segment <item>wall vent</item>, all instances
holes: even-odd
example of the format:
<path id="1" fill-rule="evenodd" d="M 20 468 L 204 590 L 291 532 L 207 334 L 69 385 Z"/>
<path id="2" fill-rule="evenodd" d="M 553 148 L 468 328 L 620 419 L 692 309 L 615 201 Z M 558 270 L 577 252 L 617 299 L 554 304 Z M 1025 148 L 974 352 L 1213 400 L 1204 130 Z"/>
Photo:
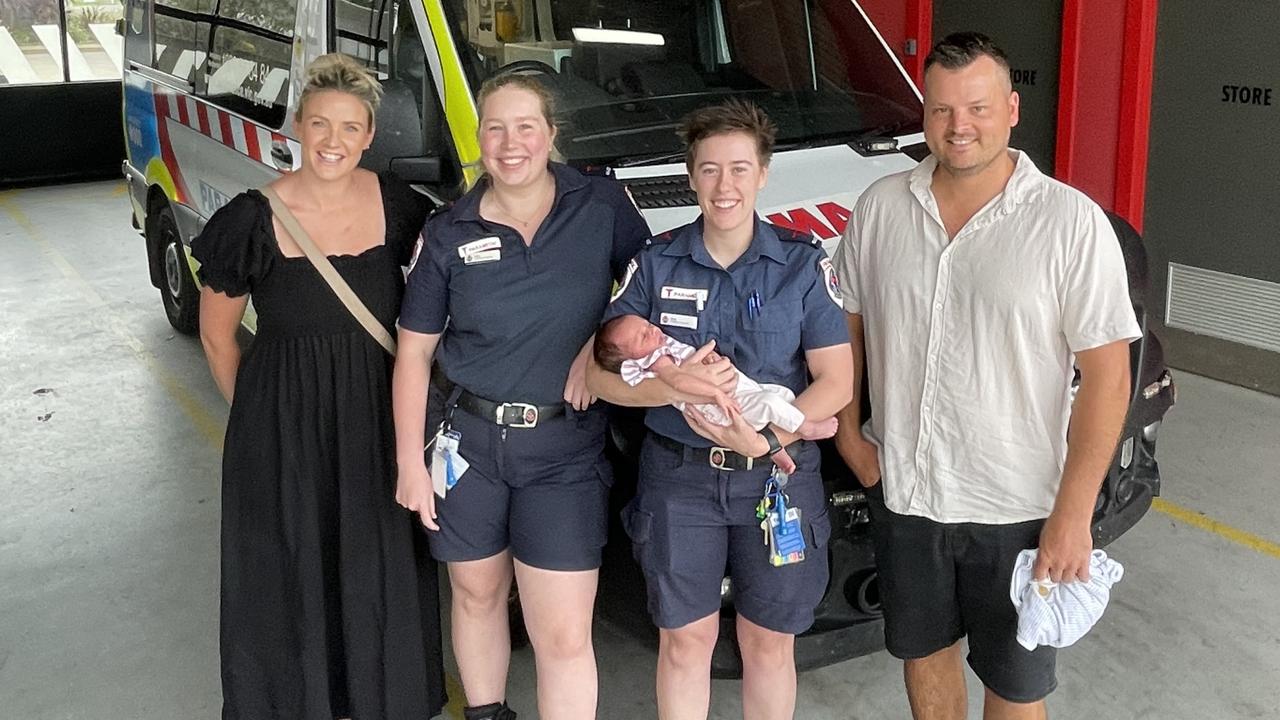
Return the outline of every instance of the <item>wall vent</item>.
<path id="1" fill-rule="evenodd" d="M 1170 263 L 1168 289 L 1166 301 L 1166 325 L 1280 353 L 1280 284 L 1196 267 Z"/>

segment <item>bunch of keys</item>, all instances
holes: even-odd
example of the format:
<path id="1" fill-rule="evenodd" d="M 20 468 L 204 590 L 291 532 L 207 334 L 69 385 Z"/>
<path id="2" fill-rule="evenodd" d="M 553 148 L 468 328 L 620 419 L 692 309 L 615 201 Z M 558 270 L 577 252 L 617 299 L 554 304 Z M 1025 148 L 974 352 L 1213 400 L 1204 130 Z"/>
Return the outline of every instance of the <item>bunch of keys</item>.
<path id="1" fill-rule="evenodd" d="M 805 545 L 802 528 L 800 508 L 789 507 L 789 500 L 784 490 L 789 476 L 776 469 L 766 482 L 763 496 L 756 509 L 756 517 L 761 520 L 761 528 L 764 533 L 764 541 L 769 550 L 769 557 L 771 565 L 778 567 L 803 561 L 805 557 Z"/>

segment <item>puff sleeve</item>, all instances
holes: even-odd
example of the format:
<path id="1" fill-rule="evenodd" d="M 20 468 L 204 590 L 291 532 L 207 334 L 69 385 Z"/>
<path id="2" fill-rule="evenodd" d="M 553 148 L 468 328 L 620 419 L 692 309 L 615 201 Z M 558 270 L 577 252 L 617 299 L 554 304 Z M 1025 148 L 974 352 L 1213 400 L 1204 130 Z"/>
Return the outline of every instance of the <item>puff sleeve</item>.
<path id="1" fill-rule="evenodd" d="M 259 281 L 269 272 L 278 252 L 271 224 L 271 214 L 265 198 L 254 190 L 236 196 L 228 204 L 216 211 L 192 243 L 191 254 L 200 264 L 198 276 L 202 284 L 230 296 L 239 296 L 251 293 Z"/>
<path id="2" fill-rule="evenodd" d="M 401 267 L 409 265 L 417 242 L 432 204 L 428 198 L 414 190 L 398 176 L 390 172 L 386 172 L 379 175 L 386 226 L 386 243 Z"/>

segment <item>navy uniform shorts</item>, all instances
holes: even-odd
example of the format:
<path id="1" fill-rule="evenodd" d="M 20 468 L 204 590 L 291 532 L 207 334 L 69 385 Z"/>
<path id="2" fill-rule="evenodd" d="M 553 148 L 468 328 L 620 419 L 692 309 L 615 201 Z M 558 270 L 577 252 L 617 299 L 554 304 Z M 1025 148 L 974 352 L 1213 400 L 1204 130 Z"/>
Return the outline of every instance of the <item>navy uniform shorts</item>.
<path id="1" fill-rule="evenodd" d="M 824 595 L 828 579 L 827 543 L 831 531 L 819 468 L 820 452 L 812 442 L 798 442 L 788 448 L 799 466 L 786 488 L 790 506 L 800 508 L 806 543 L 805 561 L 780 567 L 771 566 L 756 509 L 774 465 L 767 462 L 750 470 L 725 471 L 693 458 L 691 449 L 677 450 L 660 444 L 650 434 L 642 446 L 637 494 L 624 510 L 624 523 L 646 580 L 649 610 L 657 626 L 671 630 L 718 612 L 721 606 L 721 582 L 726 573 L 731 577 L 736 613 L 761 627 L 788 634 L 799 634 L 813 625 L 814 609 Z"/>
<path id="2" fill-rule="evenodd" d="M 438 531 L 427 531 L 431 555 L 440 562 L 463 562 L 488 558 L 509 548 L 518 561 L 535 568 L 560 571 L 579 571 L 599 568 L 607 535 L 608 495 L 613 473 L 603 453 L 606 416 L 599 408 L 541 419 L 535 428 L 505 428 L 455 407 L 449 416 L 451 428 L 461 434 L 459 453 L 471 466 L 443 499 L 436 497 Z M 444 394 L 433 382 L 430 393 L 427 431 L 433 436 L 446 413 Z"/>
<path id="3" fill-rule="evenodd" d="M 1056 649 L 1044 645 L 1029 652 L 1016 641 L 1017 613 L 1009 597 L 1014 563 L 1021 549 L 1037 547 L 1043 520 L 1004 525 L 969 523 L 939 523 L 928 518 L 895 514 L 884 505 L 882 487 L 878 484 L 867 491 L 869 501 L 885 624 L 886 648 L 899 659 L 920 659 L 952 645 L 968 636 L 968 662 L 985 686 L 997 695 L 1011 702 L 1026 703 L 1041 700 L 1056 688 Z"/>

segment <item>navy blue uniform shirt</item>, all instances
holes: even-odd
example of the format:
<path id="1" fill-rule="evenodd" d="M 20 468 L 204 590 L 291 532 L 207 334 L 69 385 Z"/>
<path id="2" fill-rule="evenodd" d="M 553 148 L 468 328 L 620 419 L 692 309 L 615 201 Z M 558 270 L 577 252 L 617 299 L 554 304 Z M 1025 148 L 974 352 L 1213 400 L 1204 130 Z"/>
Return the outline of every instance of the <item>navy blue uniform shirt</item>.
<path id="1" fill-rule="evenodd" d="M 424 229 L 424 245 L 408 277 L 399 326 L 414 332 L 443 335 L 436 357 L 447 377 L 476 395 L 497 402 L 527 402 L 544 405 L 562 402 L 569 366 L 596 329 L 614 280 L 620 278 L 628 262 L 650 236 L 649 228 L 620 184 L 608 178 L 587 176 L 559 163 L 548 164 L 555 181 L 555 197 L 549 213 L 528 247 L 516 229 L 480 217 L 480 199 L 489 183 L 482 181 L 447 210 L 429 218 Z"/>
<path id="2" fill-rule="evenodd" d="M 850 342 L 833 269 L 822 248 L 807 234 L 767 224 L 757 217 L 752 241 L 746 251 L 726 271 L 710 255 L 702 239 L 702 218 L 654 239 L 630 264 L 626 281 L 605 312 L 604 322 L 625 314 L 641 315 L 677 340 L 698 347 L 714 338 L 717 352 L 730 359 L 738 370 L 760 383 L 780 384 L 799 394 L 808 383 L 804 351 Z M 695 447 L 708 447 L 711 442 L 693 432 L 679 411 L 669 405 L 648 410 L 645 423 L 652 431 Z"/>

